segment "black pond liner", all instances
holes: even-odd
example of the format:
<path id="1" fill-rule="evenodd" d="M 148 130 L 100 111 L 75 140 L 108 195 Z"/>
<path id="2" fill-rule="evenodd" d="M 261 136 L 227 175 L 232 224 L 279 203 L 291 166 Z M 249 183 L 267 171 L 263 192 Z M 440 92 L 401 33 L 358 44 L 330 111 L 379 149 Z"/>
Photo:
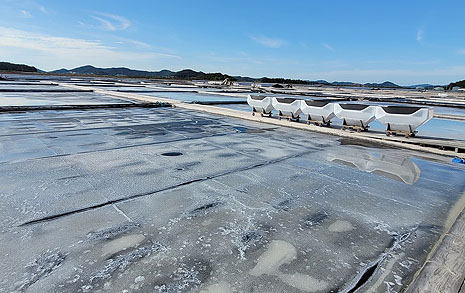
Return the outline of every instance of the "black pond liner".
<path id="1" fill-rule="evenodd" d="M 276 98 L 276 99 L 279 103 L 283 103 L 290 104 L 296 100 L 298 99 L 290 98 Z"/>
<path id="2" fill-rule="evenodd" d="M 327 105 L 327 104 L 333 102 L 329 100 L 304 100 L 304 101 L 308 106 L 319 107 L 323 107 Z"/>
<path id="3" fill-rule="evenodd" d="M 262 100 L 267 96 L 254 95 L 250 95 L 251 99 L 256 100 Z"/>
<path id="4" fill-rule="evenodd" d="M 409 115 L 407 114 L 412 114 L 421 109 L 423 108 L 419 107 L 414 107 L 396 106 L 384 106 L 386 107 L 382 107 L 385 112 L 391 114 L 404 114 Z"/>
<path id="5" fill-rule="evenodd" d="M 160 154 L 163 156 L 170 156 L 168 157 L 176 156 L 180 156 L 184 154 L 180 152 L 167 152 L 165 153 Z"/>
<path id="6" fill-rule="evenodd" d="M 341 108 L 348 110 L 356 110 L 360 111 L 365 109 L 366 108 L 370 106 L 371 105 L 361 104 L 338 104 L 342 107 Z"/>

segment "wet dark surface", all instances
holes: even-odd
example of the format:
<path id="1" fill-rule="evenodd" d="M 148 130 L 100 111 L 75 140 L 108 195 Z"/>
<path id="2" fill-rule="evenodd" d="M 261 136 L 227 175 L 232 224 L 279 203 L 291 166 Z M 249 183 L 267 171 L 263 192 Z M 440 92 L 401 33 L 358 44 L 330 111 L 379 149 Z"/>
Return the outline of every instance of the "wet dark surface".
<path id="1" fill-rule="evenodd" d="M 18 92 L 0 92 L 0 106 L 41 106 L 64 105 L 92 105 L 134 103 L 131 100 L 112 97 L 92 92 L 81 92 L 69 88 L 53 86 L 42 86 L 34 90 L 43 91 L 50 91 L 48 92 L 29 92 L 25 90 L 33 86 L 23 86 L 25 91 L 19 91 L 22 90 L 17 88 Z M 3 87 L 0 83 L 0 89 Z"/>
<path id="2" fill-rule="evenodd" d="M 254 123 L 171 108 L 155 109 L 135 108 L 131 109 L 32 112 L 0 114 L 0 241 L 2 248 L 0 267 L 0 292 L 87 292 L 100 290 L 104 292 L 259 292 L 327 292 L 352 289 L 359 286 L 359 292 L 400 292 L 409 282 L 444 229 L 450 210 L 462 196 L 465 188 L 464 169 L 440 158 L 403 150 L 341 142 L 335 137 Z"/>

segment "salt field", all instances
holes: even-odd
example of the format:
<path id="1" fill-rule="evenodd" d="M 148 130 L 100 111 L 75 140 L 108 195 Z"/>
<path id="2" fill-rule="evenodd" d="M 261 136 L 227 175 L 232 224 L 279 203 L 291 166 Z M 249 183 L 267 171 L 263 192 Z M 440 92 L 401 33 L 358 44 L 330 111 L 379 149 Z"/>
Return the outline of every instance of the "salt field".
<path id="1" fill-rule="evenodd" d="M 89 1 L 0 0 L 0 293 L 420 293 L 465 293 L 465 88 L 464 1 L 402 1 L 398 3 L 375 1 L 268 1 L 138 1 Z"/>
<path id="2" fill-rule="evenodd" d="M 46 92 L 42 93 L 34 92 L 0 92 L 0 106 L 33 106 L 56 105 L 82 105 L 99 104 L 132 103 L 130 100 L 116 99 L 103 95 L 91 92 L 84 92 Z"/>
<path id="3" fill-rule="evenodd" d="M 245 96 L 244 98 L 229 96 L 210 94 L 203 94 L 187 92 L 156 92 L 154 93 L 144 93 L 144 95 L 167 98 L 180 101 L 189 102 L 241 102 L 241 101 L 245 102 Z"/>
<path id="4" fill-rule="evenodd" d="M 450 157 L 378 144 L 371 144 L 353 139 L 240 119 L 161 104 L 156 108 L 126 108 L 96 109 L 93 105 L 140 103 L 131 94 L 154 99 L 161 97 L 188 104 L 195 102 L 221 102 L 217 109 L 231 109 L 252 112 L 248 104 L 227 104 L 245 100 L 245 97 L 199 92 L 174 92 L 182 87 L 173 87 L 167 92 L 150 92 L 150 87 L 98 87 L 91 84 L 68 80 L 60 85 L 31 85 L 31 87 L 72 89 L 62 84 L 96 88 L 96 92 L 0 92 L 0 106 L 17 106 L 0 114 L 0 241 L 2 248 L 0 267 L 0 292 L 401 292 L 409 286 L 442 235 L 451 227 L 465 203 L 465 169 L 463 165 L 453 164 Z M 419 128 L 419 135 L 460 139 L 465 137 L 463 122 L 435 118 Z M 39 106 L 70 105 L 88 105 L 87 109 L 25 111 L 20 106 Z M 376 120 L 369 126 L 372 131 L 384 131 L 384 126 Z M 0 89 L 26 88 L 0 82 Z M 449 113 L 461 116 L 461 110 L 451 109 Z"/>

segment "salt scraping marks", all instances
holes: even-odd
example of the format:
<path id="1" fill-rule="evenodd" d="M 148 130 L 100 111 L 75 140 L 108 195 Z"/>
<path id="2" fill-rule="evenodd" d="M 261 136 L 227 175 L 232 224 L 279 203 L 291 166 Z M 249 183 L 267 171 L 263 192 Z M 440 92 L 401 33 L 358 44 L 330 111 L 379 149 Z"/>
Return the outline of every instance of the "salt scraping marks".
<path id="1" fill-rule="evenodd" d="M 25 292 L 28 288 L 41 279 L 47 276 L 60 266 L 63 261 L 65 260 L 66 256 L 65 254 L 59 251 L 53 251 L 49 250 L 40 255 L 26 266 L 27 273 L 23 277 L 24 279 L 18 284 L 14 292 Z"/>
<path id="2" fill-rule="evenodd" d="M 280 240 L 273 240 L 266 251 L 260 256 L 256 265 L 249 273 L 253 276 L 269 275 L 278 277 L 283 282 L 302 291 L 309 292 L 314 292 L 324 290 L 328 287 L 327 282 L 314 278 L 311 276 L 300 273 L 286 274 L 279 271 L 280 266 L 293 261 L 297 256 L 297 250 L 291 243 Z"/>

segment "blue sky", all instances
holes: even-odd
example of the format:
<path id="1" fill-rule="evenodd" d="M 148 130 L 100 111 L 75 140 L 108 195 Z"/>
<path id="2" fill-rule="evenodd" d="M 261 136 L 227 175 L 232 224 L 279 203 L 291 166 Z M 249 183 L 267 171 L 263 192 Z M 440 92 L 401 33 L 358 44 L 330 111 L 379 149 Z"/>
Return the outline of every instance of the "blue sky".
<path id="1" fill-rule="evenodd" d="M 44 70 L 75 67 L 90 64 L 100 67 L 116 67 L 123 66 L 136 69 L 156 71 L 163 69 L 178 70 L 186 68 L 208 72 L 221 72 L 229 74 L 257 77 L 267 76 L 306 79 L 325 79 L 331 81 L 378 82 L 388 80 L 401 84 L 432 83 L 444 84 L 465 78 L 465 1 L 230 1 L 85 1 L 0 0 L 0 60 L 30 64 Z"/>

